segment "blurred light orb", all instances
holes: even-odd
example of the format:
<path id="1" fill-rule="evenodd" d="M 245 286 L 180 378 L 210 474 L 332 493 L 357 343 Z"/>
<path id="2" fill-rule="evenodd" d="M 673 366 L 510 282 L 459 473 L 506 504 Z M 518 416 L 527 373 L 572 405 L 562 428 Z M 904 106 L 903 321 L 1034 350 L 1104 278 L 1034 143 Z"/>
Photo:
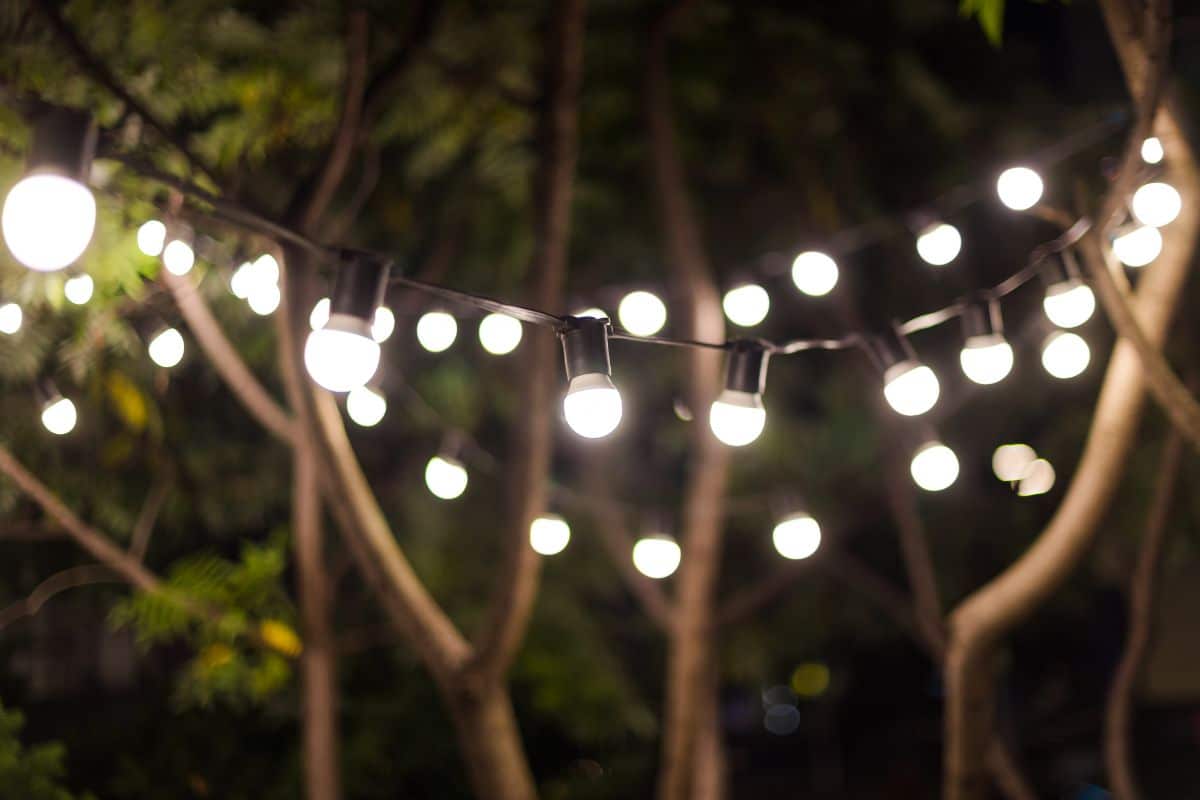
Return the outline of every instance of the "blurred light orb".
<path id="1" fill-rule="evenodd" d="M 257 258 L 252 264 L 254 274 L 257 280 L 273 284 L 278 284 L 280 276 L 280 268 L 276 259 L 270 253 L 264 253 Z"/>
<path id="2" fill-rule="evenodd" d="M 637 336 L 651 336 L 657 333 L 665 326 L 667 318 L 667 310 L 662 300 L 651 292 L 639 290 L 627 294 L 618 304 L 618 318 L 622 327 L 630 333 Z"/>
<path id="3" fill-rule="evenodd" d="M 246 298 L 247 303 L 253 312 L 260 316 L 267 316 L 274 312 L 278 307 L 281 301 L 281 292 L 277 284 L 265 282 L 254 286 Z"/>
<path id="4" fill-rule="evenodd" d="M 681 561 L 681 550 L 674 538 L 665 534 L 652 534 L 638 540 L 633 547 L 632 558 L 634 565 L 641 574 L 653 579 L 665 579 L 676 571 Z"/>
<path id="5" fill-rule="evenodd" d="M 772 538 L 775 549 L 781 556 L 790 560 L 800 560 L 810 557 L 818 550 L 821 540 L 820 526 L 812 516 L 806 513 L 796 513 L 788 516 L 778 522 L 774 528 Z"/>
<path id="6" fill-rule="evenodd" d="M 809 698 L 822 696 L 828 689 L 831 679 L 831 671 L 826 664 L 818 662 L 806 662 L 797 666 L 793 673 L 790 683 L 792 691 L 799 697 L 805 697 Z"/>
<path id="7" fill-rule="evenodd" d="M 1140 187 L 1134 192 L 1131 202 L 1131 209 L 1135 218 L 1144 225 L 1156 227 L 1163 227 L 1176 219 L 1182 210 L 1182 198 L 1175 188 L 1165 182 L 1151 182 Z"/>
<path id="8" fill-rule="evenodd" d="M 755 284 L 743 284 L 727 291 L 723 298 L 722 306 L 727 318 L 734 324 L 743 327 L 752 327 L 762 322 L 768 314 L 770 305 L 770 298 L 766 290 L 762 286 Z"/>
<path id="9" fill-rule="evenodd" d="M 88 274 L 78 274 L 66 280 L 63 287 L 64 295 L 68 301 L 76 305 L 84 305 L 92 298 L 94 291 L 94 280 Z"/>
<path id="10" fill-rule="evenodd" d="M 1037 204 L 1044 192 L 1044 184 L 1040 175 L 1032 169 L 1024 166 L 1018 166 L 1004 170 L 997 180 L 997 193 L 1003 205 L 1014 211 L 1022 211 L 1027 210 Z"/>
<path id="11" fill-rule="evenodd" d="M 934 372 L 927 366 L 914 361 L 904 361 L 890 367 L 884 374 L 884 395 L 888 403 L 896 412 L 906 416 L 916 416 L 926 413 L 936 404 L 940 393 L 940 385 Z"/>
<path id="12" fill-rule="evenodd" d="M 1148 164 L 1157 164 L 1161 162 L 1165 155 L 1164 149 L 1160 140 L 1156 137 L 1151 136 L 1145 139 L 1142 143 L 1140 153 L 1144 162 Z"/>
<path id="13" fill-rule="evenodd" d="M 532 521 L 530 528 L 530 545 L 535 552 L 543 556 L 551 556 L 562 552 L 568 545 L 570 538 L 570 529 L 568 524 L 561 516 L 550 514 L 543 514 Z"/>
<path id="14" fill-rule="evenodd" d="M 387 409 L 387 402 L 385 397 L 377 390 L 367 385 L 364 385 L 351 390 L 348 394 L 346 400 L 346 408 L 348 416 L 360 427 L 374 427 L 385 417 Z"/>
<path id="15" fill-rule="evenodd" d="M 427 464 L 425 472 L 425 479 L 427 487 L 434 496 L 444 500 L 452 500 L 461 496 L 467 487 L 468 481 L 468 474 L 462 463 L 455 459 L 448 456 L 437 455 L 431 458 Z"/>
<path id="16" fill-rule="evenodd" d="M 601 373 L 584 373 L 571 379 L 563 399 L 564 417 L 569 427 L 580 436 L 590 439 L 602 438 L 612 433 L 618 426 L 622 418 L 623 406 L 621 395 L 609 377 Z"/>
<path id="17" fill-rule="evenodd" d="M 23 312 L 20 306 L 12 302 L 0 304 L 0 333 L 12 335 L 18 332 L 22 326 L 23 318 Z"/>
<path id="18" fill-rule="evenodd" d="M 1048 460 L 1038 458 L 1029 464 L 1020 478 L 1017 488 L 1018 495 L 1023 497 L 1040 495 L 1048 492 L 1053 488 L 1056 478 L 1055 470 Z"/>
<path id="19" fill-rule="evenodd" d="M 309 320 L 311 329 L 314 331 L 322 329 L 328 322 L 330 317 L 331 301 L 329 297 L 323 297 L 316 302 L 310 314 Z"/>
<path id="20" fill-rule="evenodd" d="M 718 440 L 731 447 L 740 447 L 750 444 L 760 436 L 765 426 L 766 414 L 760 394 L 726 389 L 718 397 L 711 405 L 709 418 L 710 428 Z"/>
<path id="21" fill-rule="evenodd" d="M 59 397 L 48 402 L 43 408 L 41 415 L 41 421 L 46 430 L 55 435 L 64 435 L 71 432 L 77 424 L 77 411 L 75 405 L 69 398 Z"/>
<path id="22" fill-rule="evenodd" d="M 960 353 L 960 361 L 963 372 L 974 383 L 982 385 L 992 385 L 1002 380 L 1010 373 L 1014 363 L 1014 356 L 1012 346 L 1000 334 L 988 334 L 969 337 Z"/>
<path id="23" fill-rule="evenodd" d="M 957 479 L 959 472 L 959 462 L 954 452 L 947 446 L 939 442 L 929 442 L 918 449 L 911 461 L 910 469 L 914 482 L 922 489 L 932 492 L 941 491 L 951 486 Z"/>
<path id="24" fill-rule="evenodd" d="M 395 316 L 391 309 L 381 305 L 376 310 L 371 329 L 372 337 L 377 343 L 381 343 L 387 340 L 393 334 L 395 327 Z"/>
<path id="25" fill-rule="evenodd" d="M 186 275 L 193 268 L 195 261 L 195 257 L 193 249 L 189 244 L 181 240 L 176 239 L 168 242 L 162 250 L 162 259 L 164 267 L 171 273 L 178 276 Z"/>
<path id="26" fill-rule="evenodd" d="M 769 732 L 775 735 L 782 736 L 790 735 L 798 729 L 801 719 L 799 710 L 793 705 L 787 704 L 779 704 L 768 707 L 764 715 L 764 728 Z"/>
<path id="27" fill-rule="evenodd" d="M 1061 379 L 1072 379 L 1085 371 L 1090 361 L 1090 349 L 1085 340 L 1076 334 L 1065 331 L 1058 331 L 1050 335 L 1044 342 L 1042 353 L 1042 363 L 1047 372 L 1054 377 Z"/>
<path id="28" fill-rule="evenodd" d="M 835 288 L 839 277 L 839 268 L 834 259 L 825 253 L 817 251 L 804 251 L 797 255 L 792 264 L 791 277 L 797 289 L 806 295 L 814 297 L 825 296 Z"/>
<path id="29" fill-rule="evenodd" d="M 1129 232 L 1115 237 L 1112 242 L 1112 247 L 1114 254 L 1120 262 L 1129 267 L 1136 268 L 1148 265 L 1160 254 L 1162 247 L 1162 235 L 1157 229 L 1146 224 Z"/>
<path id="30" fill-rule="evenodd" d="M 916 247 L 919 256 L 931 266 L 944 266 L 952 262 L 960 253 L 962 245 L 962 236 L 956 227 L 946 223 L 938 222 L 927 227 L 917 236 Z"/>
<path id="31" fill-rule="evenodd" d="M 427 351 L 431 353 L 440 353 L 448 349 L 456 340 L 458 328 L 455 317 L 444 311 L 431 311 L 422 315 L 418 320 L 416 327 L 416 334 L 419 344 Z"/>
<path id="32" fill-rule="evenodd" d="M 305 365 L 311 377 L 322 387 L 332 392 L 346 392 L 364 385 L 372 378 L 378 368 L 381 354 L 379 345 L 368 336 L 355 332 L 325 327 L 311 332 L 306 339 L 304 354 Z"/>
<path id="33" fill-rule="evenodd" d="M 178 365 L 184 356 L 185 344 L 183 337 L 178 330 L 172 327 L 167 327 L 156 334 L 150 341 L 148 345 L 148 353 L 152 361 L 161 368 L 170 368 Z"/>
<path id="34" fill-rule="evenodd" d="M 511 353 L 520 343 L 523 331 L 520 321 L 513 317 L 500 313 L 491 313 L 484 317 L 479 324 L 478 334 L 480 343 L 487 352 L 493 355 L 505 355 Z"/>
<path id="35" fill-rule="evenodd" d="M 1077 279 L 1073 279 L 1048 286 L 1043 301 L 1043 308 L 1048 319 L 1057 326 L 1064 328 L 1075 328 L 1087 322 L 1094 313 L 1096 303 L 1094 294 L 1091 288 Z"/>
<path id="36" fill-rule="evenodd" d="M 999 445 L 993 453 L 992 462 L 993 472 L 998 479 L 1005 482 L 1014 482 L 1020 480 L 1026 469 L 1037 457 L 1036 451 L 1029 445 L 1022 443 L 1010 443 Z"/>
<path id="37" fill-rule="evenodd" d="M 79 181 L 54 173 L 41 172 L 28 175 L 15 184 L 5 200 L 0 217 L 0 223 L 5 241 L 14 258 L 29 269 L 42 272 L 55 271 L 67 267 L 81 256 L 92 238 L 96 220 L 96 203 L 91 191 Z"/>
<path id="38" fill-rule="evenodd" d="M 140 251 L 147 256 L 156 257 L 162 253 L 166 240 L 167 230 L 164 223 L 155 219 L 151 219 L 141 225 L 138 229 L 136 236 L 137 245 Z"/>

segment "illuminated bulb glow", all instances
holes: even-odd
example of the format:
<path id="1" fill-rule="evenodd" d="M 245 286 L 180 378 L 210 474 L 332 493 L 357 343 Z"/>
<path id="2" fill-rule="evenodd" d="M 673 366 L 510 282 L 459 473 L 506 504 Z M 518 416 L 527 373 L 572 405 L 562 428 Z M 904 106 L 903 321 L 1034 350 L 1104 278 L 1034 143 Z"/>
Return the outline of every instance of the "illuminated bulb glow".
<path id="1" fill-rule="evenodd" d="M 837 284 L 839 272 L 836 262 L 827 254 L 815 251 L 806 251 L 797 255 L 792 263 L 791 277 L 798 290 L 807 295 L 815 297 L 827 295 Z"/>
<path id="2" fill-rule="evenodd" d="M 346 403 L 347 412 L 352 421 L 362 427 L 372 427 L 378 424 L 386 414 L 387 408 L 387 402 L 383 395 L 369 386 L 362 386 L 351 390 L 347 396 Z"/>
<path id="3" fill-rule="evenodd" d="M 1156 228 L 1146 225 L 1113 238 L 1112 245 L 1113 253 L 1121 263 L 1129 267 L 1136 268 L 1148 265 L 1160 254 L 1162 247 L 1162 235 Z"/>
<path id="4" fill-rule="evenodd" d="M 751 327 L 757 325 L 763 321 L 767 315 L 770 305 L 769 295 L 763 287 L 755 284 L 745 284 L 729 290 L 724 296 L 722 304 L 726 316 L 733 324 L 743 327 Z"/>
<path id="5" fill-rule="evenodd" d="M 156 257 L 162 253 L 165 244 L 167 232 L 165 224 L 158 220 L 152 219 L 142 224 L 138 229 L 136 236 L 137 245 L 140 251 L 147 256 Z"/>
<path id="6" fill-rule="evenodd" d="M 179 364 L 183 357 L 185 350 L 185 342 L 179 331 L 170 327 L 163 330 L 153 337 L 148 345 L 148 353 L 152 361 L 157 365 L 164 368 L 170 368 Z"/>
<path id="7" fill-rule="evenodd" d="M 73 402 L 69 398 L 59 397 L 48 402 L 44 407 L 41 414 L 41 421 L 46 430 L 56 435 L 64 435 L 71 432 L 75 428 L 77 421 L 77 411 Z"/>
<path id="8" fill-rule="evenodd" d="M 1046 459 L 1036 459 L 1029 463 L 1020 478 L 1017 488 L 1018 496 L 1033 496 L 1047 493 L 1053 488 L 1056 478 L 1055 469 Z"/>
<path id="9" fill-rule="evenodd" d="M 0 306 L 0 333 L 12 335 L 18 332 L 22 326 L 23 318 L 23 312 L 21 308 L 18 304 L 9 302 Z"/>
<path id="10" fill-rule="evenodd" d="M 312 310 L 309 319 L 311 329 L 315 331 L 324 328 L 330 317 L 331 300 L 327 296 L 317 301 Z"/>
<path id="11" fill-rule="evenodd" d="M 510 316 L 500 313 L 492 313 L 483 318 L 480 323 L 478 333 L 480 343 L 487 352 L 494 355 L 505 355 L 511 353 L 520 343 L 522 336 L 522 327 L 520 321 Z"/>
<path id="12" fill-rule="evenodd" d="M 1140 151 L 1143 161 L 1148 164 L 1158 164 L 1163 160 L 1165 153 L 1161 141 L 1156 137 L 1148 137 L 1143 141 Z"/>
<path id="13" fill-rule="evenodd" d="M 912 458 L 910 469 L 914 482 L 922 489 L 933 492 L 942 491 L 954 483 L 959 473 L 959 463 L 955 454 L 950 448 L 939 442 L 930 442 L 918 449 Z"/>
<path id="14" fill-rule="evenodd" d="M 598 373 L 585 373 L 572 379 L 563 400 L 564 418 L 573 431 L 584 438 L 594 439 L 609 436 L 618 426 L 622 417 L 622 398 L 608 376 Z"/>
<path id="15" fill-rule="evenodd" d="M 96 205 L 93 195 L 82 183 L 62 175 L 47 173 L 35 173 L 20 180 L 9 192 L 0 215 L 0 222 L 5 240 L 13 256 L 25 266 L 36 271 L 48 272 L 65 268 L 81 256 L 92 238 L 96 220 Z"/>
<path id="16" fill-rule="evenodd" d="M 1091 318 L 1095 309 L 1095 297 L 1091 288 L 1076 279 L 1055 283 L 1047 288 L 1043 301 L 1043 308 L 1049 320 L 1057 326 L 1064 328 L 1073 328 L 1081 325 Z"/>
<path id="17" fill-rule="evenodd" d="M 610 316 L 604 310 L 597 307 L 591 307 L 577 311 L 571 315 L 580 318 L 606 319 Z"/>
<path id="18" fill-rule="evenodd" d="M 1044 189 L 1044 182 L 1038 173 L 1027 167 L 1014 167 L 1006 170 L 1000 175 L 997 181 L 997 193 L 1002 203 L 1007 207 L 1016 211 L 1024 211 L 1034 206 L 1041 199 Z"/>
<path id="19" fill-rule="evenodd" d="M 681 561 L 681 550 L 678 544 L 672 537 L 662 534 L 654 534 L 640 539 L 635 543 L 632 553 L 633 563 L 639 572 L 652 579 L 663 579 L 673 574 L 677 569 Z"/>
<path id="20" fill-rule="evenodd" d="M 94 282 L 90 275 L 81 274 L 72 277 L 65 281 L 63 289 L 64 295 L 68 301 L 76 305 L 85 305 L 91 298 L 94 291 Z"/>
<path id="21" fill-rule="evenodd" d="M 364 385 L 372 378 L 378 367 L 381 353 L 379 344 L 370 338 L 368 326 L 362 320 L 346 315 L 336 315 L 331 317 L 324 327 L 309 334 L 305 346 L 304 356 L 306 368 L 314 380 L 323 387 L 333 392 L 346 392 Z"/>
<path id="22" fill-rule="evenodd" d="M 935 223 L 922 231 L 918 236 L 916 242 L 916 248 L 920 257 L 932 266 L 943 266 L 948 264 L 956 258 L 961 250 L 962 238 L 958 229 L 951 225 L 944 223 Z"/>
<path id="23" fill-rule="evenodd" d="M 709 421 L 711 430 L 718 440 L 729 446 L 738 447 L 750 444 L 760 436 L 765 426 L 766 414 L 761 401 L 761 396 L 755 393 L 726 389 L 719 396 L 710 409 Z"/>
<path id="24" fill-rule="evenodd" d="M 416 328 L 416 334 L 418 341 L 425 350 L 432 353 L 439 353 L 448 349 L 454 342 L 457 336 L 458 327 L 455 318 L 450 314 L 443 311 L 432 311 L 426 313 L 419 318 Z"/>
<path id="25" fill-rule="evenodd" d="M 914 361 L 904 361 L 890 367 L 884 374 L 884 392 L 886 400 L 896 412 L 906 416 L 917 416 L 925 413 L 935 406 L 940 393 L 940 387 L 937 377 L 929 367 Z"/>
<path id="26" fill-rule="evenodd" d="M 468 475 L 464 466 L 455 459 L 445 456 L 434 456 L 427 464 L 425 472 L 425 479 L 427 487 L 432 494 L 440 499 L 451 500 L 458 498 L 464 493 L 468 483 Z"/>
<path id="27" fill-rule="evenodd" d="M 1162 182 L 1153 182 L 1141 186 L 1132 196 L 1131 209 L 1134 216 L 1141 224 L 1157 227 L 1165 226 L 1175 220 L 1182 210 L 1182 199 L 1178 191 L 1170 185 Z"/>
<path id="28" fill-rule="evenodd" d="M 254 286 L 246 298 L 248 305 L 254 313 L 260 316 L 266 316 L 272 314 L 278 307 L 281 301 L 281 292 L 277 284 L 264 283 Z"/>
<path id="29" fill-rule="evenodd" d="M 666 325 L 667 311 L 663 301 L 652 293 L 638 290 L 627 294 L 618 305 L 618 318 L 623 328 L 633 335 L 640 336 L 651 336 L 659 332 Z"/>
<path id="30" fill-rule="evenodd" d="M 993 472 L 998 479 L 1005 482 L 1013 482 L 1019 480 L 1027 468 L 1037 457 L 1035 450 L 1027 444 L 1018 443 L 1000 445 L 993 453 L 992 462 Z"/>
<path id="31" fill-rule="evenodd" d="M 784 518 L 774 528 L 772 536 L 774 546 L 778 553 L 785 558 L 793 560 L 800 560 L 810 557 L 818 550 L 821 540 L 821 533 L 819 525 L 809 514 L 797 513 Z"/>
<path id="32" fill-rule="evenodd" d="M 270 297 L 272 287 L 278 292 L 279 268 L 277 261 L 270 254 L 265 254 L 253 262 L 245 262 L 236 269 L 231 279 L 230 287 L 233 294 L 239 298 L 248 300 L 257 293 L 264 297 Z M 260 299 L 260 305 L 264 304 Z"/>
<path id="33" fill-rule="evenodd" d="M 179 276 L 185 275 L 194 267 L 195 258 L 193 249 L 189 244 L 181 240 L 176 239 L 167 243 L 162 252 L 162 260 L 166 269 L 173 274 Z"/>
<path id="34" fill-rule="evenodd" d="M 1003 380 L 1010 372 L 1013 366 L 1014 358 L 1012 347 L 1003 337 L 997 334 L 990 334 L 969 337 L 960 353 L 960 361 L 964 374 L 973 382 L 982 385 L 991 385 Z"/>
<path id="35" fill-rule="evenodd" d="M 395 317 L 393 312 L 388 308 L 384 306 L 380 306 L 376 310 L 371 330 L 372 337 L 377 343 L 381 343 L 387 340 L 393 334 L 395 327 Z"/>
<path id="36" fill-rule="evenodd" d="M 563 551 L 568 545 L 570 538 L 570 529 L 568 524 L 561 516 L 545 514 L 535 519 L 531 523 L 529 535 L 531 548 L 540 555 L 545 556 L 555 555 Z"/>
<path id="37" fill-rule="evenodd" d="M 1060 331 L 1052 334 L 1046 339 L 1042 352 L 1042 364 L 1049 374 L 1060 379 L 1068 379 L 1076 377 L 1086 369 L 1090 361 L 1090 349 L 1085 340 L 1071 332 Z"/>

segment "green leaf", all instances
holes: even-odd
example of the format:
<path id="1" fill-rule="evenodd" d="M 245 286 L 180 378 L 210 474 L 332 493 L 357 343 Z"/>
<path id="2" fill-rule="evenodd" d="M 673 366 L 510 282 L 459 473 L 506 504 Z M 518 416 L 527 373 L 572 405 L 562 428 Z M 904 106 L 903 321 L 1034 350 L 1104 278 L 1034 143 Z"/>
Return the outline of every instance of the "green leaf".
<path id="1" fill-rule="evenodd" d="M 1005 0 L 960 0 L 960 14 L 965 17 L 976 17 L 983 31 L 991 44 L 997 48 L 1001 46 L 1003 38 L 1003 31 Z"/>

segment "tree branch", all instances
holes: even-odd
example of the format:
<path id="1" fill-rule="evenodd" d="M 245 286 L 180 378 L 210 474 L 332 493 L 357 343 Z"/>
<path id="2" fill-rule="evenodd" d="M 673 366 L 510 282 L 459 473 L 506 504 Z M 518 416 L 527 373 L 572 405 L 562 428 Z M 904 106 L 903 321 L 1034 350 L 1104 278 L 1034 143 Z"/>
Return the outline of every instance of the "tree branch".
<path id="1" fill-rule="evenodd" d="M 65 569 L 51 575 L 36 586 L 26 597 L 11 604 L 0 611 L 0 631 L 24 617 L 36 615 L 43 605 L 58 594 L 73 588 L 102 583 L 125 583 L 124 579 L 115 575 L 109 567 L 101 564 L 88 564 Z"/>
<path id="2" fill-rule="evenodd" d="M 406 35 L 391 55 L 369 80 L 364 93 L 364 119 L 374 121 L 381 113 L 384 99 L 431 38 L 443 5 L 439 0 L 418 0 Z"/>
<path id="3" fill-rule="evenodd" d="M 129 554 L 140 562 L 144 562 L 150 539 L 158 518 L 172 487 L 173 477 L 169 473 L 164 471 L 148 493 L 132 531 Z"/>

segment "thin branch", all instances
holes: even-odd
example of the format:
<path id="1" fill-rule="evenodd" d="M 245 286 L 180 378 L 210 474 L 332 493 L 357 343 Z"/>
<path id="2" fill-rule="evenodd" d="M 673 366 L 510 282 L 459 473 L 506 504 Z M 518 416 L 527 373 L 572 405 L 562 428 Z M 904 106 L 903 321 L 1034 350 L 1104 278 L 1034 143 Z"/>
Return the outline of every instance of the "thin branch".
<path id="1" fill-rule="evenodd" d="M 364 119 L 371 122 L 380 115 L 385 98 L 431 38 L 443 5 L 439 0 L 418 0 L 406 35 L 391 55 L 369 80 L 364 93 Z"/>
<path id="2" fill-rule="evenodd" d="M 353 194 L 334 219 L 325 226 L 325 241 L 337 242 L 344 240 L 348 231 L 357 220 L 359 215 L 377 186 L 382 174 L 382 163 L 380 147 L 368 143 L 365 148 L 359 180 Z"/>
<path id="3" fill-rule="evenodd" d="M 140 562 L 144 562 L 150 539 L 161 511 L 172 488 L 173 478 L 168 471 L 164 471 L 148 493 L 132 531 L 129 554 Z"/>
<path id="4" fill-rule="evenodd" d="M 25 597 L 0 610 L 0 631 L 22 618 L 37 614 L 43 605 L 55 596 L 70 589 L 102 583 L 125 583 L 125 579 L 114 574 L 110 568 L 101 564 L 89 564 L 67 568 L 55 573 L 40 583 Z"/>

